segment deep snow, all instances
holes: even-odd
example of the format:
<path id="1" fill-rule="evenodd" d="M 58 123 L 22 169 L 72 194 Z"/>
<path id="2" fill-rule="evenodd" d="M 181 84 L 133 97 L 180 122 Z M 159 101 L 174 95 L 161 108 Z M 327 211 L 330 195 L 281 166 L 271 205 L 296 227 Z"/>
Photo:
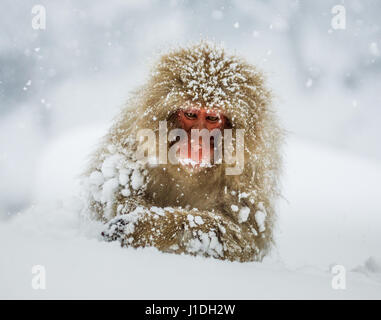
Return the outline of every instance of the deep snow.
<path id="1" fill-rule="evenodd" d="M 283 180 L 284 199 L 280 201 L 277 234 L 277 246 L 263 263 L 234 263 L 198 257 L 182 256 L 161 253 L 154 249 L 142 249 L 120 248 L 118 243 L 106 243 L 98 240 L 100 225 L 81 222 L 78 215 L 82 203 L 77 199 L 78 185 L 75 179 L 83 166 L 85 158 L 103 131 L 99 127 L 79 130 L 55 140 L 47 149 L 36 176 L 34 206 L 18 215 L 0 223 L 0 298 L 98 298 L 161 299 L 188 298 L 199 299 L 316 298 L 339 299 L 346 298 L 381 299 L 381 262 L 380 258 L 381 230 L 381 211 L 379 182 L 381 178 L 381 166 L 368 160 L 306 141 L 299 140 L 291 136 L 285 149 L 285 172 Z M 332 277 L 330 267 L 341 263 L 346 269 L 346 290 L 334 290 L 331 285 Z M 33 277 L 32 270 L 33 265 L 44 265 L 46 270 L 46 290 L 34 290 L 31 285 Z"/>

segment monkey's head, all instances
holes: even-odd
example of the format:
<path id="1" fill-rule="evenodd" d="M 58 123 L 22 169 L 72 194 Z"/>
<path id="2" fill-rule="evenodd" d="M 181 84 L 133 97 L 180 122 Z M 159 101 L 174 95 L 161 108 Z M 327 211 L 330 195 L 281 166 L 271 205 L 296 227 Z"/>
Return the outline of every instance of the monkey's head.
<path id="1" fill-rule="evenodd" d="M 141 129 L 152 129 L 159 137 L 159 122 L 166 121 L 168 125 L 168 132 L 172 129 L 183 129 L 186 133 L 187 149 L 180 156 L 180 163 L 175 165 L 170 163 L 153 168 L 151 173 L 155 176 L 156 182 L 166 188 L 176 185 L 192 185 L 192 191 L 196 185 L 201 188 L 212 184 L 237 190 L 253 188 L 254 184 L 264 184 L 263 188 L 274 185 L 271 175 L 265 177 L 265 173 L 278 168 L 279 157 L 277 153 L 279 142 L 280 131 L 275 122 L 270 107 L 271 93 L 265 88 L 263 74 L 253 66 L 237 56 L 226 54 L 222 48 L 206 42 L 201 43 L 174 50 L 162 56 L 154 67 L 147 83 L 139 89 L 129 102 L 130 108 L 125 108 L 110 133 L 113 142 L 122 144 L 125 149 L 135 149 L 136 145 L 126 143 Z M 224 129 L 233 129 L 233 138 L 237 129 L 244 129 L 244 169 L 239 176 L 225 176 L 226 163 L 214 163 L 210 166 L 200 166 L 204 153 L 200 152 L 201 142 L 195 140 L 192 148 L 192 129 L 205 129 L 210 132 L 217 128 L 224 134 Z M 215 136 L 211 141 L 209 156 L 211 160 L 215 153 Z M 179 138 L 168 143 L 167 152 L 176 142 L 181 144 Z M 267 193 L 272 190 L 263 190 Z"/>

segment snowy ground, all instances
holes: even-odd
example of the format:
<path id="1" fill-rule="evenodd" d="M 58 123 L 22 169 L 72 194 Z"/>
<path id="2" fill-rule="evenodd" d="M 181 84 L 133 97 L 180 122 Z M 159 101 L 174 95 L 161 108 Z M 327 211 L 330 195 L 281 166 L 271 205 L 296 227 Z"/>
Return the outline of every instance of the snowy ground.
<path id="1" fill-rule="evenodd" d="M 117 243 L 105 243 L 97 239 L 97 226 L 82 225 L 77 215 L 80 205 L 75 196 L 79 190 L 74 178 L 83 164 L 83 160 L 102 132 L 99 127 L 79 130 L 55 140 L 47 148 L 36 176 L 35 195 L 35 205 L 17 216 L 0 222 L 0 298 L 72 298 L 183 299 L 230 299 L 295 298 L 342 299 L 346 298 L 381 299 L 381 208 L 380 197 L 381 165 L 340 151 L 291 137 L 285 149 L 284 199 L 279 203 L 278 246 L 263 263 L 233 263 L 204 258 L 163 254 L 153 249 L 143 249 L 139 250 L 120 248 Z M 331 284 L 332 276 L 330 269 L 335 263 L 346 267 L 346 290 L 333 290 Z M 34 290 L 31 285 L 33 265 L 44 265 L 46 272 L 46 290 Z"/>

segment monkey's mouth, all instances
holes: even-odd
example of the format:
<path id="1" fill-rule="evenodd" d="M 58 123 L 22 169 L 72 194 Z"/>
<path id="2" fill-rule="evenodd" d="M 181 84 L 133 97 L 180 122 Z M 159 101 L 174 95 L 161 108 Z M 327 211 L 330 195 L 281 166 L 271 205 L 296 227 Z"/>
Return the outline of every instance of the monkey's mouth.
<path id="1" fill-rule="evenodd" d="M 204 161 L 197 162 L 192 159 L 188 158 L 180 158 L 179 160 L 179 164 L 185 167 L 195 170 L 200 170 L 203 168 L 209 168 L 214 166 L 212 163 Z"/>
<path id="2" fill-rule="evenodd" d="M 207 153 L 201 144 L 188 144 L 188 152 L 187 157 L 183 157 L 179 156 L 179 164 L 193 171 L 198 171 L 207 168 L 213 167 L 214 165 L 213 161 L 214 157 L 214 142 L 211 138 L 209 149 Z"/>
<path id="3" fill-rule="evenodd" d="M 193 172 L 198 171 L 215 166 L 214 159 L 214 137 L 210 137 L 210 143 L 205 146 L 203 146 L 201 139 L 198 143 L 193 141 L 189 138 L 187 142 L 186 140 L 187 145 L 180 146 L 180 147 L 176 154 L 178 162 L 181 166 L 189 171 Z M 174 140 L 176 141 L 170 142 L 169 147 L 179 142 L 179 139 Z M 185 154 L 181 152 L 181 147 L 186 150 Z"/>

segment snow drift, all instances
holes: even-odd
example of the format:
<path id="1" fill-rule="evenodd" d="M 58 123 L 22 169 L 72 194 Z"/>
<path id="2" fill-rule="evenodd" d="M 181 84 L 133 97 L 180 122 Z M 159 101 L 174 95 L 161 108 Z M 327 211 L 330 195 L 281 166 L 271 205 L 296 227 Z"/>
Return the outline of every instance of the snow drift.
<path id="1" fill-rule="evenodd" d="M 54 142 L 45 153 L 36 180 L 35 205 L 7 221 L 0 221 L 0 298 L 7 299 L 13 298 L 54 299 L 58 298 L 171 299 L 178 298 L 207 299 L 292 299 L 296 298 L 339 299 L 381 299 L 381 261 L 379 255 L 381 228 L 379 182 L 381 178 L 381 165 L 332 149 L 291 138 L 286 151 L 286 166 L 283 187 L 285 199 L 280 203 L 277 233 L 277 247 L 263 263 L 235 263 L 208 258 L 163 254 L 152 248 L 144 249 L 121 248 L 118 243 L 105 243 L 99 239 L 100 224 L 85 224 L 79 218 L 81 203 L 76 196 L 78 191 L 75 177 L 84 163 L 84 159 L 100 135 L 98 130 L 77 131 Z M 344 265 L 346 272 L 346 290 L 334 290 L 331 285 L 333 277 L 331 267 L 336 264 Z M 46 270 L 46 290 L 33 290 L 31 283 L 33 278 L 32 269 L 33 265 L 43 265 Z"/>

